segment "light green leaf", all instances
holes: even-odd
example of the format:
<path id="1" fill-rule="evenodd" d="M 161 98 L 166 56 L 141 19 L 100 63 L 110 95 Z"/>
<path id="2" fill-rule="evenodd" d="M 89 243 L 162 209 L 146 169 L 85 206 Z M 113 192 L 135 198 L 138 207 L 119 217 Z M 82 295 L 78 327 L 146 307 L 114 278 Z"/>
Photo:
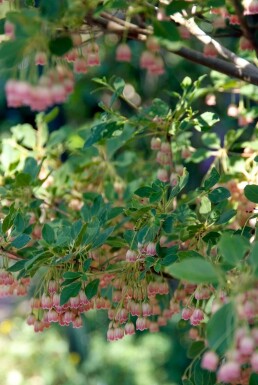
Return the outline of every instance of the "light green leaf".
<path id="1" fill-rule="evenodd" d="M 200 214 L 208 214 L 211 210 L 211 203 L 209 199 L 207 199 L 209 198 L 205 196 L 201 198 L 201 203 L 200 208 L 199 210 Z"/>
<path id="2" fill-rule="evenodd" d="M 193 258 L 188 258 L 181 261 L 170 266 L 167 270 L 170 274 L 176 278 L 188 281 L 189 282 L 198 284 L 199 283 L 214 283 L 218 282 L 218 274 L 216 270 L 213 265 L 209 262 L 200 258 L 197 257 Z"/>
<path id="3" fill-rule="evenodd" d="M 224 261 L 233 266 L 237 265 L 244 257 L 250 246 L 248 240 L 244 237 L 240 235 L 236 235 L 232 234 L 224 233 L 221 237 L 219 242 L 218 245 L 220 252 Z"/>
<path id="4" fill-rule="evenodd" d="M 218 311 L 214 313 L 214 314 L 209 321 L 207 325 L 207 339 L 209 348 L 216 351 L 220 355 L 224 354 L 232 344 L 234 336 L 236 324 L 236 317 L 234 305 L 230 302 L 221 307 Z"/>
<path id="5" fill-rule="evenodd" d="M 210 148 L 215 149 L 219 149 L 221 147 L 221 143 L 220 139 L 216 133 L 212 133 L 208 132 L 210 133 L 204 133 L 202 136 L 202 141 L 204 145 Z"/>

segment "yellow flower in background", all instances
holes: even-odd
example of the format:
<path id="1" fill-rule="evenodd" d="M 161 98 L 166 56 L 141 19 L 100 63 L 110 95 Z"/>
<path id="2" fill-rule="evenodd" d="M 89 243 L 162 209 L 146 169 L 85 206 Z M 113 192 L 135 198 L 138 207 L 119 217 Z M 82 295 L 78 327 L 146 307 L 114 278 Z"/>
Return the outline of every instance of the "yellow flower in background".
<path id="1" fill-rule="evenodd" d="M 12 320 L 7 319 L 7 320 L 2 321 L 0 324 L 0 334 L 2 334 L 6 335 L 10 333 L 13 327 L 13 323 Z"/>

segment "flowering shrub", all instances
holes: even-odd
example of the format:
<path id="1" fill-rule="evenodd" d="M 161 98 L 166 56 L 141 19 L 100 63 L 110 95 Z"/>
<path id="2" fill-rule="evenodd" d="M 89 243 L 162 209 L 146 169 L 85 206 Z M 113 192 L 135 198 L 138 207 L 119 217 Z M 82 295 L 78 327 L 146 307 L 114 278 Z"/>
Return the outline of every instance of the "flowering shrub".
<path id="1" fill-rule="evenodd" d="M 188 325 L 189 355 L 192 361 L 182 380 L 184 385 L 225 383 L 254 385 L 258 380 L 258 329 L 257 320 L 258 266 L 257 215 L 255 209 L 258 199 L 257 161 L 258 137 L 256 128 L 257 110 L 257 95 L 258 73 L 255 56 L 258 51 L 257 34 L 257 2 L 193 1 L 99 1 L 52 2 L 41 0 L 38 5 L 29 1 L 16 9 L 12 1 L 3 3 L 1 62 L 8 76 L 5 87 L 8 107 L 28 106 L 38 113 L 35 126 L 23 124 L 11 128 L 11 135 L 2 139 L 1 154 L 1 239 L 2 269 L 0 273 L 0 296 L 25 295 L 32 279 L 36 287 L 27 321 L 39 333 L 54 323 L 82 327 L 81 314 L 92 309 L 105 309 L 110 321 L 106 339 L 113 341 L 146 329 L 155 333 L 175 315 L 181 316 L 181 325 Z M 188 76 L 183 78 L 178 92 L 168 89 L 169 100 L 157 98 L 141 105 L 141 98 L 122 77 L 93 77 L 94 82 L 112 97 L 99 103 L 101 110 L 90 123 L 74 131 L 66 126 L 50 134 L 47 125 L 54 119 L 57 109 L 46 112 L 47 108 L 64 102 L 73 91 L 78 75 L 88 73 L 100 65 L 106 49 L 103 33 L 110 34 L 115 42 L 115 59 L 121 62 L 132 62 L 134 55 L 132 40 L 141 47 L 136 66 L 146 71 L 148 80 L 166 75 L 169 52 L 218 71 L 208 81 L 205 75 L 193 80 Z M 227 91 L 233 95 L 226 107 L 228 117 L 234 120 L 234 129 L 225 130 L 223 126 L 224 113 L 215 114 L 216 96 Z M 224 36 L 231 37 L 228 48 L 219 42 Z M 202 182 L 198 182 L 198 164 L 204 168 Z M 207 107 L 196 109 L 196 103 L 205 98 Z M 131 112 L 118 107 L 121 99 Z M 193 39 L 199 40 L 204 47 L 197 46 Z M 215 128 L 222 124 L 223 135 Z M 139 150 L 140 143 L 144 143 L 144 149 Z"/>

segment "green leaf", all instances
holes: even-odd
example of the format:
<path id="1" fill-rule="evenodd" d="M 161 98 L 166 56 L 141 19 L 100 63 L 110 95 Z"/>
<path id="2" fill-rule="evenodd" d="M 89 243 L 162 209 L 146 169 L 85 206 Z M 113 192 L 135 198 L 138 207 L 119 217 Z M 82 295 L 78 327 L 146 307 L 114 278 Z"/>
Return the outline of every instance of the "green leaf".
<path id="1" fill-rule="evenodd" d="M 40 167 L 39 166 L 34 158 L 30 157 L 28 157 L 27 159 L 26 157 L 25 164 L 23 169 L 23 173 L 30 175 L 30 176 L 32 180 L 36 178 L 39 172 Z"/>
<path id="2" fill-rule="evenodd" d="M 240 235 L 236 235 L 225 233 L 221 236 L 219 243 L 218 244 L 218 245 L 220 252 L 224 261 L 233 266 L 237 265 L 244 257 L 250 246 L 248 240 L 244 237 Z"/>
<path id="3" fill-rule="evenodd" d="M 71 253 L 68 254 L 64 256 L 59 257 L 53 261 L 52 265 L 57 266 L 55 265 L 59 265 L 65 263 L 69 261 L 73 258 L 73 254 Z"/>
<path id="4" fill-rule="evenodd" d="M 254 203 L 258 203 L 258 185 L 247 185 L 244 189 L 244 194 L 246 198 L 250 201 Z"/>
<path id="5" fill-rule="evenodd" d="M 53 229 L 48 223 L 44 224 L 42 231 L 42 236 L 46 243 L 50 244 L 50 245 L 54 243 L 55 241 L 55 233 Z"/>
<path id="6" fill-rule="evenodd" d="M 158 262 L 156 262 L 156 264 L 154 266 L 154 271 L 157 273 L 159 273 L 161 269 L 162 265 Z"/>
<path id="7" fill-rule="evenodd" d="M 137 233 L 135 231 L 131 230 L 125 230 L 124 235 L 123 235 L 125 240 L 127 243 L 129 247 L 129 248 L 133 249 L 133 250 L 137 248 Z"/>
<path id="8" fill-rule="evenodd" d="M 121 78 L 117 77 L 113 83 L 114 87 L 116 91 L 117 96 L 118 95 L 122 94 L 123 91 L 125 86 L 125 81 Z"/>
<path id="9" fill-rule="evenodd" d="M 17 39 L 6 42 L 2 42 L 0 46 L 0 59 L 1 67 L 6 69 L 7 68 L 11 69 L 17 65 L 22 62 L 23 56 L 24 51 L 28 44 L 28 38 L 15 38 Z"/>
<path id="10" fill-rule="evenodd" d="M 81 244 L 87 230 L 88 225 L 87 224 L 87 223 L 83 225 L 76 239 L 75 243 L 75 247 L 77 247 Z"/>
<path id="11" fill-rule="evenodd" d="M 198 118 L 199 123 L 201 123 L 202 128 L 208 127 L 212 127 L 215 124 L 220 121 L 218 115 L 212 112 L 204 112 L 204 113 L 200 115 L 199 120 Z"/>
<path id="12" fill-rule="evenodd" d="M 35 35 L 39 33 L 40 27 L 40 23 L 37 16 L 37 12 L 36 10 L 31 8 L 29 9 L 25 9 L 23 8 L 22 12 L 12 11 L 14 12 L 8 12 L 6 15 L 7 20 L 14 24 L 15 28 L 15 40 L 16 40 L 18 36 L 19 38 L 24 37 L 30 37 Z"/>
<path id="13" fill-rule="evenodd" d="M 211 6 L 215 8 L 216 7 L 221 7 L 225 6 L 225 0 L 208 0 L 207 3 L 208 6 Z"/>
<path id="14" fill-rule="evenodd" d="M 230 348 L 234 338 L 235 329 L 236 325 L 236 318 L 235 309 L 233 303 L 229 302 L 221 307 L 218 311 L 213 314 L 207 325 L 207 339 L 209 348 L 216 351 L 220 355 L 222 355 Z"/>
<path id="15" fill-rule="evenodd" d="M 215 223 L 218 224 L 223 224 L 229 222 L 231 218 L 232 219 L 237 213 L 237 210 L 232 209 L 227 211 L 226 211 L 222 213 L 216 221 Z"/>
<path id="16" fill-rule="evenodd" d="M 144 243 L 153 242 L 158 232 L 159 232 L 160 226 L 155 224 L 149 225 L 149 224 L 140 229 L 139 233 L 138 231 L 137 240 L 138 242 L 144 244 Z"/>
<path id="17" fill-rule="evenodd" d="M 79 221 L 74 222 L 71 229 L 71 237 L 75 240 L 78 236 L 79 235 L 83 225 L 81 220 L 77 220 Z"/>
<path id="18" fill-rule="evenodd" d="M 207 198 L 209 197 L 203 196 L 201 199 L 201 203 L 200 208 L 199 210 L 200 214 L 208 214 L 211 210 L 211 203 L 209 199 Z"/>
<path id="19" fill-rule="evenodd" d="M 203 341 L 194 341 L 189 347 L 187 351 L 187 355 L 189 358 L 193 358 L 195 357 L 203 351 L 205 347 L 205 345 Z"/>
<path id="20" fill-rule="evenodd" d="M 188 379 L 184 379 L 183 381 L 182 379 L 182 385 L 194 385 L 193 382 Z"/>
<path id="21" fill-rule="evenodd" d="M 190 4 L 185 1 L 175 0 L 177 1 L 174 1 L 168 5 L 166 7 L 165 12 L 166 10 L 166 15 L 169 15 L 167 16 L 174 14 L 174 13 L 182 11 L 182 10 L 187 8 L 189 5 Z"/>
<path id="22" fill-rule="evenodd" d="M 95 296 L 97 294 L 100 280 L 99 279 L 95 279 L 92 281 L 86 286 L 85 291 L 86 296 L 89 300 Z"/>
<path id="23" fill-rule="evenodd" d="M 59 36 L 49 42 L 49 49 L 51 52 L 53 54 L 57 56 L 62 56 L 70 50 L 72 49 L 73 45 L 72 39 L 68 36 Z"/>
<path id="24" fill-rule="evenodd" d="M 202 136 L 202 141 L 204 145 L 210 148 L 215 149 L 219 149 L 221 147 L 221 143 L 220 139 L 216 133 L 212 133 L 208 132 L 210 133 L 204 133 Z"/>
<path id="25" fill-rule="evenodd" d="M 37 137 L 36 139 L 37 132 L 31 125 L 26 123 L 27 124 L 19 124 L 11 128 L 11 131 L 14 137 L 18 142 L 24 146 L 30 148 L 28 149 L 33 149 L 35 148 Z"/>
<path id="26" fill-rule="evenodd" d="M 14 225 L 15 233 L 23 233 L 25 229 L 26 225 L 27 227 L 27 222 L 24 216 L 19 212 L 18 212 L 14 220 Z"/>
<path id="27" fill-rule="evenodd" d="M 5 34 L 5 28 L 6 18 L 4 17 L 5 18 L 1 18 L 0 21 L 0 34 L 3 35 Z"/>
<path id="28" fill-rule="evenodd" d="M 56 106 L 50 110 L 47 114 L 43 114 L 42 118 L 43 122 L 47 124 L 51 122 L 55 119 L 56 119 L 60 112 L 60 109 Z M 47 140 L 48 136 L 48 132 L 47 125 L 44 125 L 41 129 L 43 128 L 44 132 L 43 133 L 43 140 L 41 140 L 42 144 L 45 144 Z"/>
<path id="29" fill-rule="evenodd" d="M 74 277 L 74 278 L 67 279 L 62 281 L 61 286 L 61 287 L 68 286 L 72 283 L 76 281 L 78 281 L 78 277 Z"/>
<path id="30" fill-rule="evenodd" d="M 68 6 L 67 0 L 56 0 L 52 1 L 46 0 L 41 0 L 40 3 L 40 12 L 43 17 L 51 21 L 56 21 L 63 16 Z"/>
<path id="31" fill-rule="evenodd" d="M 220 202 L 226 199 L 228 199 L 231 195 L 229 190 L 223 187 L 219 187 L 215 189 L 210 193 L 209 192 L 208 196 L 211 202 L 215 204 Z"/>
<path id="32" fill-rule="evenodd" d="M 195 361 L 193 369 L 193 375 L 191 378 L 193 381 L 194 385 L 215 385 L 216 383 L 216 373 L 212 372 L 202 369 L 201 364 L 201 359 L 197 359 L 199 360 Z"/>
<path id="33" fill-rule="evenodd" d="M 218 241 L 218 240 L 220 237 L 220 233 L 216 232 L 212 232 L 214 231 L 207 233 L 203 238 L 202 237 L 203 241 L 207 243 L 211 243 L 213 245 L 217 245 Z"/>
<path id="34" fill-rule="evenodd" d="M 256 373 L 252 373 L 250 378 L 249 381 L 249 385 L 258 385 L 258 374 Z"/>
<path id="35" fill-rule="evenodd" d="M 156 37 L 171 41 L 179 41 L 180 39 L 180 35 L 176 26 L 170 21 L 158 21 L 155 19 L 154 21 L 153 19 L 154 34 Z"/>
<path id="36" fill-rule="evenodd" d="M 108 238 L 114 230 L 115 226 L 113 226 L 108 228 L 99 235 L 94 241 L 92 247 L 92 249 L 95 249 L 103 245 Z"/>
<path id="37" fill-rule="evenodd" d="M 8 271 L 11 272 L 16 272 L 22 270 L 24 268 L 25 264 L 28 261 L 26 260 L 21 260 L 19 261 L 18 261 L 8 268 Z"/>
<path id="38" fill-rule="evenodd" d="M 89 223 L 87 227 L 87 231 L 85 235 L 83 236 L 81 242 L 79 243 L 85 244 L 89 244 L 93 242 L 96 238 L 99 233 L 100 229 L 100 226 L 98 221 L 95 221 L 97 222 Z M 87 224 L 83 225 L 86 226 L 86 225 Z M 83 231 L 83 228 L 82 229 Z M 79 240 L 79 237 L 78 238 Z"/>
<path id="39" fill-rule="evenodd" d="M 83 270 L 84 272 L 88 271 L 89 268 L 91 264 L 92 260 L 92 258 L 88 258 L 84 263 L 83 266 Z"/>
<path id="40" fill-rule="evenodd" d="M 144 186 L 146 187 L 142 187 L 138 189 L 133 193 L 136 195 L 142 197 L 148 197 L 146 198 L 150 197 L 150 195 L 154 192 L 152 188 L 153 187 Z"/>
<path id="41" fill-rule="evenodd" d="M 186 185 L 188 181 L 189 177 L 189 174 L 185 167 L 182 174 L 183 175 L 178 177 L 178 182 L 176 186 L 172 188 L 171 192 L 170 193 L 169 199 L 171 199 L 178 195 L 183 189 Z"/>
<path id="42" fill-rule="evenodd" d="M 159 191 L 154 192 L 150 195 L 149 200 L 149 202 L 152 203 L 156 202 L 160 200 L 162 196 L 162 192 L 161 190 Z"/>
<path id="43" fill-rule="evenodd" d="M 16 175 L 15 182 L 16 187 L 26 187 L 30 185 L 31 181 L 31 176 L 28 174 L 23 173 L 19 173 Z"/>
<path id="44" fill-rule="evenodd" d="M 31 258 L 27 260 L 25 266 L 24 265 L 25 270 L 27 270 L 32 267 L 33 267 L 34 263 L 40 261 L 38 260 L 42 260 L 46 258 L 46 252 L 44 251 L 32 256 Z"/>
<path id="45" fill-rule="evenodd" d="M 61 306 L 65 304 L 71 297 L 76 297 L 80 291 L 81 289 L 81 282 L 75 282 L 71 284 L 62 288 L 60 299 L 60 304 Z"/>
<path id="46" fill-rule="evenodd" d="M 164 266 L 168 266 L 176 261 L 178 257 L 177 258 L 177 253 L 178 249 L 176 246 L 168 247 L 160 247 L 159 243 L 156 248 L 157 252 L 157 255 L 161 258 L 160 260 L 160 264 Z"/>
<path id="47" fill-rule="evenodd" d="M 123 130 L 120 135 L 116 136 L 114 136 L 111 138 L 107 140 L 107 152 L 109 159 L 111 159 L 115 153 L 131 139 L 134 137 L 135 133 L 135 128 L 127 123 L 126 123 Z"/>
<path id="48" fill-rule="evenodd" d="M 196 257 L 194 258 L 188 258 L 181 261 L 170 266 L 167 270 L 171 275 L 179 279 L 185 280 L 189 282 L 198 284 L 199 283 L 214 283 L 218 282 L 218 274 L 213 265 L 209 262 L 201 258 Z"/>
<path id="49" fill-rule="evenodd" d="M 81 272 L 66 272 L 63 274 L 63 278 L 66 279 L 70 279 L 79 278 L 83 275 L 82 274 Z"/>
<path id="50" fill-rule="evenodd" d="M 252 244 L 252 246 L 251 251 L 249 257 L 250 262 L 254 267 L 258 267 L 258 243 L 257 241 Z"/>
<path id="51" fill-rule="evenodd" d="M 183 260 L 187 258 L 197 258 L 195 257 L 203 259 L 202 255 L 197 252 L 194 250 L 188 250 L 186 251 L 180 251 L 178 252 L 178 256 L 180 260 Z"/>
<path id="52" fill-rule="evenodd" d="M 29 235 L 25 234 L 21 234 L 15 238 L 11 243 L 11 247 L 12 246 L 18 249 L 22 248 L 30 242 L 31 238 Z"/>
<path id="53" fill-rule="evenodd" d="M 191 156 L 191 157 L 187 159 L 188 162 L 199 163 L 208 158 L 212 155 L 211 152 L 203 148 L 198 148 Z"/>
<path id="54" fill-rule="evenodd" d="M 213 186 L 219 182 L 220 176 L 220 175 L 216 169 L 216 168 L 213 167 L 210 174 L 208 179 L 204 181 L 204 187 L 206 191 L 207 191 L 213 187 Z"/>
<path id="55" fill-rule="evenodd" d="M 120 129 L 121 127 L 117 125 L 117 122 L 107 122 L 98 124 L 93 127 L 91 131 L 92 131 L 90 136 L 86 141 L 84 145 L 84 149 L 91 147 L 94 144 L 100 141 L 101 139 L 106 138 L 111 138 L 114 132 Z"/>
<path id="56" fill-rule="evenodd" d="M 4 219 L 2 225 L 2 231 L 5 233 L 11 228 L 14 222 L 15 217 L 14 217 L 12 213 L 9 213 Z"/>
<path id="57" fill-rule="evenodd" d="M 149 256 L 145 258 L 145 262 L 146 268 L 150 269 L 151 265 L 152 267 L 153 265 L 156 260 L 157 259 L 151 256 Z"/>

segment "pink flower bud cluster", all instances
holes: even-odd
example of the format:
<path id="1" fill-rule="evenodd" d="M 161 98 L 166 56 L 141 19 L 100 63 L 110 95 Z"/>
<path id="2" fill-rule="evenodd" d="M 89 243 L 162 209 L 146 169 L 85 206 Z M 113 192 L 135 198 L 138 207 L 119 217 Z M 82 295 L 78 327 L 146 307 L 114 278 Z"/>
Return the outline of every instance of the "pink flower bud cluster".
<path id="1" fill-rule="evenodd" d="M 181 318 L 186 321 L 189 321 L 191 325 L 196 326 L 202 323 L 205 317 L 205 314 L 203 310 L 207 301 L 209 300 L 214 289 L 210 286 L 205 286 L 201 285 L 199 286 L 192 284 L 182 282 L 175 292 L 173 297 L 170 302 L 170 307 L 178 307 L 178 313 L 182 312 L 181 313 Z"/>
<path id="2" fill-rule="evenodd" d="M 211 371 L 216 372 L 217 376 L 217 381 L 233 385 L 237 384 L 242 385 L 248 385 L 250 377 L 252 373 L 258 373 L 258 328 L 256 324 L 256 320 L 258 312 L 258 288 L 254 288 L 237 295 L 235 299 L 238 321 L 237 321 L 240 326 L 236 329 L 234 337 L 234 342 L 231 347 L 226 353 L 224 357 L 219 357 L 214 351 L 208 351 L 203 355 L 201 364 L 202 368 Z M 191 317 L 191 313 L 190 309 L 184 309 L 182 313 L 182 318 L 185 319 Z M 196 339 L 200 338 L 197 331 L 193 338 Z M 224 295 L 221 299 L 225 302 Z"/>
<path id="3" fill-rule="evenodd" d="M 73 92 L 74 86 L 74 76 L 71 70 L 58 64 L 55 67 L 51 68 L 38 78 L 37 82 L 32 84 L 31 82 L 17 79 L 11 79 L 7 81 L 5 89 L 7 101 L 7 106 L 15 108 L 25 106 L 29 107 L 35 111 L 43 111 L 55 104 L 64 103 L 69 95 Z M 81 39 L 80 35 L 73 37 L 74 43 L 74 48 L 66 54 L 64 58 L 69 62 L 73 62 L 73 71 L 76 73 L 87 73 L 89 67 L 100 66 L 99 49 L 97 43 L 91 43 L 78 49 L 77 46 Z M 34 56 L 34 64 L 42 66 L 49 65 L 48 58 L 49 53 L 42 51 L 38 51 Z M 6 21 L 5 26 L 5 34 L 11 38 L 14 38 L 14 27 L 12 23 Z"/>
<path id="4" fill-rule="evenodd" d="M 155 256 L 156 254 L 156 243 L 152 242 L 147 243 L 149 244 L 138 244 L 138 251 L 131 250 L 127 250 L 125 257 L 125 260 L 128 262 L 132 262 L 132 263 L 144 260 L 146 256 Z"/>
<path id="5" fill-rule="evenodd" d="M 132 265 L 129 264 L 126 276 L 122 279 L 114 279 L 112 283 L 113 289 L 112 300 L 113 304 L 117 303 L 116 307 L 113 305 L 108 311 L 108 318 L 110 319 L 110 323 L 106 338 L 110 341 L 114 341 L 122 338 L 126 335 L 134 334 L 136 329 L 142 331 L 147 329 L 151 332 L 158 332 L 160 326 L 165 326 L 174 313 L 169 307 L 162 310 L 156 297 L 156 295 L 167 295 L 169 292 L 169 288 L 166 281 L 161 281 L 159 277 L 149 282 L 145 279 L 138 281 L 136 276 L 134 280 L 133 274 L 138 275 L 138 272 L 134 270 Z M 135 324 L 132 322 L 131 317 L 137 317 Z"/>
<path id="6" fill-rule="evenodd" d="M 80 291 L 80 293 L 75 297 L 71 297 L 67 303 L 61 306 L 60 303 L 60 294 L 51 290 L 47 291 L 49 292 L 43 294 L 40 298 L 33 298 L 31 302 L 31 314 L 28 316 L 27 323 L 34 326 L 34 332 L 41 332 L 46 328 L 50 327 L 51 323 L 59 323 L 59 325 L 64 326 L 69 325 L 71 322 L 73 327 L 81 327 L 82 325 L 81 313 L 87 311 L 93 307 L 93 303 L 86 298 L 84 291 Z"/>
<path id="7" fill-rule="evenodd" d="M 79 328 L 83 325 L 82 321 L 81 314 L 91 309 L 109 309 L 111 305 L 109 299 L 96 295 L 90 300 L 87 298 L 83 289 L 80 290 L 79 294 L 74 297 L 72 297 L 63 305 L 60 304 L 60 281 L 50 280 L 47 285 L 47 291 L 43 293 L 41 297 L 31 299 L 31 314 L 28 316 L 27 323 L 34 326 L 34 331 L 37 332 L 42 331 L 46 328 L 50 327 L 51 323 L 58 323 L 62 326 L 66 326 L 70 324 L 75 328 Z"/>
<path id="8" fill-rule="evenodd" d="M 16 278 L 12 273 L 8 272 L 1 268 L 0 273 L 0 298 L 16 295 L 21 296 L 23 296 L 27 294 L 28 289 L 30 282 L 30 278 L 22 278 L 18 280 Z"/>
<path id="9" fill-rule="evenodd" d="M 249 290 L 244 293 L 239 294 L 237 297 L 237 309 L 238 315 L 240 319 L 246 321 L 250 324 L 253 324 L 256 318 L 257 318 L 258 310 L 258 288 L 254 288 Z"/>
<path id="10" fill-rule="evenodd" d="M 8 107 L 17 107 L 28 106 L 33 110 L 38 111 L 42 111 L 55 104 L 63 103 L 67 98 L 69 94 L 73 91 L 74 81 L 72 72 L 59 66 L 56 71 L 49 72 L 48 75 L 44 75 L 39 78 L 38 84 L 33 85 L 27 82 L 13 79 L 8 80 L 5 87 L 7 102 Z"/>
<path id="11" fill-rule="evenodd" d="M 170 181 L 171 179 L 171 175 L 169 175 L 168 166 L 172 166 L 172 158 L 171 147 L 170 143 L 166 142 L 162 142 L 160 138 L 158 137 L 154 137 L 151 139 L 151 143 L 150 145 L 152 150 L 157 151 L 157 153 L 156 160 L 159 165 L 164 167 L 158 169 L 157 174 L 157 179 L 158 179 L 165 183 Z"/>
<path id="12" fill-rule="evenodd" d="M 65 57 L 68 63 L 73 63 L 73 69 L 75 73 L 82 73 L 84 74 L 88 72 L 89 67 L 99 66 L 100 64 L 99 47 L 96 43 L 90 43 L 89 45 L 83 46 L 79 49 L 75 47 L 66 54 Z"/>
<path id="13" fill-rule="evenodd" d="M 245 385 L 249 383 L 249 378 L 252 373 L 258 373 L 258 328 L 238 328 L 235 333 L 236 343 L 234 350 L 229 350 L 226 354 L 226 360 L 222 358 L 220 366 L 219 364 L 220 358 L 214 351 L 208 351 L 203 355 L 201 364 L 202 368 L 213 372 L 217 371 L 217 381 L 224 383 Z"/>
<path id="14" fill-rule="evenodd" d="M 150 75 L 162 75 L 165 71 L 164 66 L 164 62 L 161 56 L 159 55 L 160 47 L 156 38 L 152 36 L 149 36 L 146 42 L 146 50 L 142 52 L 140 59 L 140 68 L 147 70 Z M 127 43 L 122 43 L 117 46 L 116 52 L 116 60 L 122 62 L 130 62 L 132 57 L 131 49 Z"/>

